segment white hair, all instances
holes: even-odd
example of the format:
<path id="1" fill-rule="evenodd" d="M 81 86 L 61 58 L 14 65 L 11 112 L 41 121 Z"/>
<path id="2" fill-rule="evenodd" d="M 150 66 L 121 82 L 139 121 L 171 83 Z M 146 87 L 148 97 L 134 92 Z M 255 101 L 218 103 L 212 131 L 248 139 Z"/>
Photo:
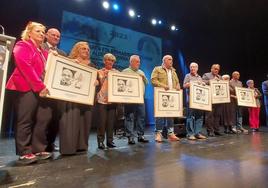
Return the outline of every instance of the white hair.
<path id="1" fill-rule="evenodd" d="M 169 55 L 165 55 L 164 57 L 163 55 L 162 61 L 162 65 L 163 65 L 166 58 L 171 57 L 173 56 Z"/>
<path id="2" fill-rule="evenodd" d="M 141 58 L 137 55 L 131 55 L 129 60 L 131 64 L 131 61 L 132 63 L 133 59 L 137 59 L 135 58 L 139 59 Z"/>

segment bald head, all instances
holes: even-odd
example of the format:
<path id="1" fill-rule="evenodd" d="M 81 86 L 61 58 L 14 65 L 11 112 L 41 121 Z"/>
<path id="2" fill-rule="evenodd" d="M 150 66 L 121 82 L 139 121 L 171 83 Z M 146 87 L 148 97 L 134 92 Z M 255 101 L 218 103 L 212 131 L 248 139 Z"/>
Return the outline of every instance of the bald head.
<path id="1" fill-rule="evenodd" d="M 54 47 L 55 47 L 59 44 L 60 38 L 61 35 L 59 30 L 55 28 L 52 28 L 48 29 L 48 30 L 46 34 L 46 39 L 48 43 Z"/>
<path id="2" fill-rule="evenodd" d="M 232 74 L 232 79 L 237 80 L 239 80 L 240 76 L 240 73 L 238 71 L 234 71 Z"/>
<path id="3" fill-rule="evenodd" d="M 173 59 L 171 55 L 165 55 L 162 60 L 162 64 L 165 68 L 170 69 L 171 69 L 171 68 L 173 65 Z"/>

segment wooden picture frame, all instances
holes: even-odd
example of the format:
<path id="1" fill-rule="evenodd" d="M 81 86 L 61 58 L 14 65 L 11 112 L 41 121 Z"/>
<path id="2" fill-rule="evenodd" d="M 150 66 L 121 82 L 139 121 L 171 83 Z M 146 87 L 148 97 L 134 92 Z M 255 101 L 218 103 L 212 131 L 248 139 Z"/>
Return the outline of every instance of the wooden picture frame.
<path id="1" fill-rule="evenodd" d="M 156 87 L 154 89 L 154 116 L 157 117 L 183 117 L 183 90 L 178 90 L 180 91 L 174 90 L 166 90 L 162 88 Z"/>
<path id="2" fill-rule="evenodd" d="M 226 103 L 230 103 L 230 96 L 229 85 L 229 81 L 223 80 L 210 80 L 211 91 L 212 99 L 212 104 Z"/>
<path id="3" fill-rule="evenodd" d="M 189 101 L 189 107 L 193 109 L 196 109 L 208 111 L 212 111 L 212 107 L 211 92 L 211 87 L 206 85 L 204 85 L 194 82 L 190 82 L 190 86 Z"/>
<path id="4" fill-rule="evenodd" d="M 58 55 L 56 56 L 50 53 L 47 60 L 46 68 L 46 72 L 44 82 L 46 86 L 50 93 L 51 94 L 46 97 L 50 98 L 67 101 L 89 105 L 93 105 L 95 96 L 95 88 L 94 84 L 97 78 L 97 69 L 96 69 L 76 63 L 71 59 Z"/>
<path id="5" fill-rule="evenodd" d="M 137 74 L 128 73 L 115 71 L 109 71 L 108 76 L 108 102 L 113 103 L 133 103 L 140 104 L 144 103 L 144 87 L 142 77 Z"/>
<path id="6" fill-rule="evenodd" d="M 235 87 L 235 90 L 237 98 L 237 102 L 238 106 L 253 107 L 257 107 L 256 102 L 254 91 L 255 90 L 247 88 L 239 87 Z"/>

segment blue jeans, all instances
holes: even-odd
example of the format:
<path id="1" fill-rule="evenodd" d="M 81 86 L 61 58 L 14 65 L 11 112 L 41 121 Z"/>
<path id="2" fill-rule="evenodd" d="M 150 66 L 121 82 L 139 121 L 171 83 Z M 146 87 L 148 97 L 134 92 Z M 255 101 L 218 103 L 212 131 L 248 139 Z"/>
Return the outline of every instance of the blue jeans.
<path id="1" fill-rule="evenodd" d="M 241 107 L 237 107 L 236 112 L 236 128 L 239 129 L 243 128 L 242 121 L 243 123 L 242 109 Z"/>
<path id="2" fill-rule="evenodd" d="M 144 135 L 145 119 L 145 105 L 143 104 L 128 104 L 130 105 L 125 105 L 125 122 L 126 136 L 129 137 L 135 137 L 134 130 L 135 124 L 138 137 L 140 137 Z"/>
<path id="3" fill-rule="evenodd" d="M 168 134 L 174 133 L 174 118 L 155 118 L 155 132 L 162 132 L 163 129 L 166 125 L 168 132 Z"/>
<path id="4" fill-rule="evenodd" d="M 202 111 L 188 108 L 187 111 L 187 115 L 186 126 L 187 136 L 194 136 L 200 134 L 202 130 L 203 120 L 203 113 Z"/>

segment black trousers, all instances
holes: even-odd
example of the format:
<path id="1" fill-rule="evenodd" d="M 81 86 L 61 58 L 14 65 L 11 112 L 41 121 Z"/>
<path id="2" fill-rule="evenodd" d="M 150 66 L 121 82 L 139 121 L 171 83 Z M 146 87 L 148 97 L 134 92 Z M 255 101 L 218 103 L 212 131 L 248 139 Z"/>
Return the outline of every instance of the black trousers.
<path id="1" fill-rule="evenodd" d="M 206 116 L 205 119 L 205 125 L 207 129 L 208 132 L 219 132 L 220 124 L 220 122 L 222 118 L 221 115 L 222 117 L 222 104 L 213 104 L 212 107 L 212 111 L 210 112 L 206 112 L 205 115 Z"/>
<path id="2" fill-rule="evenodd" d="M 88 150 L 88 141 L 90 132 L 92 115 L 91 111 L 92 111 L 90 106 L 68 102 L 62 102 L 60 107 L 61 113 L 60 121 L 59 126 L 59 133 L 60 149 L 60 153 L 62 154 L 69 155 L 74 154 L 79 150 Z"/>
<path id="3" fill-rule="evenodd" d="M 106 141 L 107 143 L 111 143 L 113 140 L 113 132 L 114 128 L 115 118 L 116 105 L 114 104 L 103 104 L 97 103 L 97 110 L 99 117 L 99 123 L 97 127 L 97 136 L 98 142 L 103 142 L 105 139 L 105 132 L 106 134 Z"/>
<path id="4" fill-rule="evenodd" d="M 48 143 L 47 138 L 47 129 L 52 117 L 50 104 L 49 99 L 44 98 L 40 98 L 37 93 L 34 93 L 31 91 L 27 92 L 16 92 L 15 108 L 16 114 L 15 138 L 16 148 L 16 155 L 23 155 L 27 154 L 40 152 L 45 151 Z"/>
<path id="5" fill-rule="evenodd" d="M 52 152 L 54 148 L 54 143 L 58 134 L 59 126 L 59 120 L 60 114 L 58 110 L 58 104 L 62 102 L 63 101 L 55 100 L 50 100 L 49 103 L 51 104 L 47 105 L 51 108 L 47 108 L 48 113 L 51 113 L 52 115 L 51 121 L 50 122 L 48 126 L 47 137 L 48 142 L 48 146 L 46 150 L 50 152 Z"/>

